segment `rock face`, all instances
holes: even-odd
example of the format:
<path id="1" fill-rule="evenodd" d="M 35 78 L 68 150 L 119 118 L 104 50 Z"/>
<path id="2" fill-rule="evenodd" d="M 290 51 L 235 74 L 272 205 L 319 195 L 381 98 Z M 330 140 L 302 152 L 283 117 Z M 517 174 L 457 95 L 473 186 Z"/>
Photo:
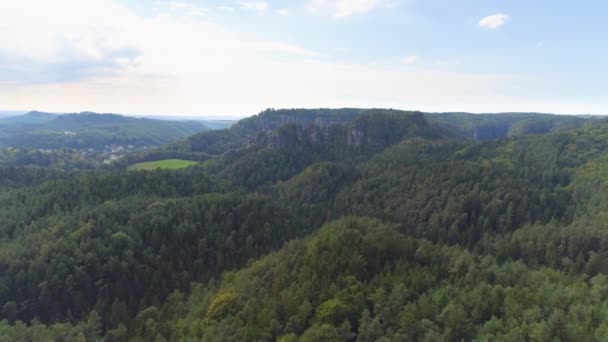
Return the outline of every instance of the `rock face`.
<path id="1" fill-rule="evenodd" d="M 421 128 L 423 132 L 429 124 L 421 112 L 412 112 L 387 109 L 355 109 L 351 108 L 337 109 L 322 109 L 296 109 L 276 110 L 270 109 L 248 118 L 241 120 L 228 129 L 201 133 L 195 135 L 180 143 L 174 144 L 170 149 L 178 149 L 191 152 L 202 152 L 215 155 L 220 155 L 229 150 L 243 148 L 252 148 L 264 143 L 277 147 L 284 146 L 291 141 L 285 136 L 288 132 L 278 132 L 279 136 L 272 136 L 275 132 L 283 127 L 291 125 L 300 126 L 295 132 L 298 138 L 314 144 L 326 143 L 331 139 L 333 144 L 339 143 L 351 147 L 359 147 L 370 143 L 384 145 L 396 136 Z"/>
<path id="2" fill-rule="evenodd" d="M 309 138 L 307 134 L 304 130 L 301 125 L 294 123 L 289 123 L 278 129 L 273 133 L 268 136 L 268 146 L 275 148 L 279 148 L 293 146 L 300 143 L 305 142 Z"/>
<path id="3" fill-rule="evenodd" d="M 359 146 L 363 144 L 365 137 L 365 133 L 362 127 L 355 126 L 355 127 L 350 128 L 347 141 L 347 145 L 350 146 Z"/>
<path id="4" fill-rule="evenodd" d="M 290 122 L 271 132 L 266 132 L 250 139 L 247 146 L 252 147 L 288 148 L 303 144 L 308 145 L 321 145 L 330 144 L 334 146 L 342 146 L 352 148 L 365 148 L 369 147 L 382 148 L 395 143 L 407 136 L 431 136 L 441 134 L 429 125 L 422 115 L 418 113 L 410 113 L 397 115 L 382 113 L 373 113 L 368 115 L 364 115 L 349 123 L 335 123 L 330 120 L 313 120 L 306 125 L 294 122 Z"/>
<path id="5" fill-rule="evenodd" d="M 314 124 L 322 128 L 326 128 L 333 125 L 349 123 L 365 111 L 356 109 L 338 109 L 332 110 L 328 109 L 306 110 L 302 109 L 278 110 L 269 109 L 251 117 L 240 121 L 234 127 L 247 135 L 253 132 L 266 131 L 273 131 L 283 126 L 290 124 L 295 124 L 307 127 Z"/>
<path id="6" fill-rule="evenodd" d="M 320 124 L 316 122 L 308 127 L 308 134 L 311 142 L 314 143 L 322 143 L 325 141 L 327 134 L 328 130 L 326 125 L 325 127 Z"/>

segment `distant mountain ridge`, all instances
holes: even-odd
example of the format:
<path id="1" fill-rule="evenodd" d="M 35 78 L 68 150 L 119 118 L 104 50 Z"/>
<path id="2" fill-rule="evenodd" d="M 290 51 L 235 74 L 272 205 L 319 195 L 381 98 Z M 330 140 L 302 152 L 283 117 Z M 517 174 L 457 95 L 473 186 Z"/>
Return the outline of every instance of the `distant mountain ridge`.
<path id="1" fill-rule="evenodd" d="M 305 129 L 311 125 L 326 128 L 334 125 L 347 124 L 353 122 L 360 117 L 376 113 L 389 113 L 393 115 L 408 115 L 412 113 L 418 113 L 432 124 L 437 125 L 462 137 L 485 141 L 524 135 L 542 134 L 581 127 L 591 122 L 604 119 L 603 117 L 570 115 L 562 115 L 531 113 L 499 113 L 495 114 L 449 113 L 430 113 L 406 111 L 390 109 L 363 109 L 351 108 L 331 109 L 321 108 L 319 109 L 269 109 L 251 117 L 240 120 L 228 129 L 219 131 L 201 132 L 175 144 L 171 144 L 168 148 L 188 152 L 202 152 L 210 154 L 222 154 L 228 151 L 241 148 L 258 139 L 257 135 L 263 132 L 272 132 L 288 124 L 296 124 Z"/>
<path id="2" fill-rule="evenodd" d="M 32 111 L 21 115 L 9 116 L 0 118 L 0 125 L 11 123 L 14 124 L 38 124 L 47 122 L 54 119 L 60 115 L 56 114 L 34 111 Z"/>
<path id="3" fill-rule="evenodd" d="M 26 111 L 5 110 L 0 110 L 0 118 L 8 117 L 13 116 L 21 115 L 26 113 Z"/>
<path id="4" fill-rule="evenodd" d="M 484 141 L 522 135 L 527 135 L 544 134 L 557 131 L 578 128 L 589 122 L 602 119 L 604 117 L 598 116 L 563 115 L 536 113 L 507 113 L 487 114 L 455 113 L 427 113 L 426 117 L 435 122 L 445 127 L 456 130 L 464 134 L 477 140 Z"/>

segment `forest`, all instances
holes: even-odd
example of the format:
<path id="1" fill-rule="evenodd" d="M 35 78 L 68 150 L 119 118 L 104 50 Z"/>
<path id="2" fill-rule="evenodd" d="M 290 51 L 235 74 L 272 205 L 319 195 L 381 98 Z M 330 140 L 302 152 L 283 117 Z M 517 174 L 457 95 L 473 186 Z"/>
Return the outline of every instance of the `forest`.
<path id="1" fill-rule="evenodd" d="M 153 152 L 136 151 L 104 167 L 78 159 L 61 149 L 42 155 L 34 151 L 13 149 L 0 153 L 0 341 L 542 341 L 604 341 L 608 339 L 608 151 L 608 121 L 602 118 L 525 113 L 487 114 L 409 112 L 386 109 L 270 109 L 225 129 L 201 132 L 169 142 Z M 132 168 L 133 164 L 173 159 L 191 160 L 193 166 L 173 170 Z"/>

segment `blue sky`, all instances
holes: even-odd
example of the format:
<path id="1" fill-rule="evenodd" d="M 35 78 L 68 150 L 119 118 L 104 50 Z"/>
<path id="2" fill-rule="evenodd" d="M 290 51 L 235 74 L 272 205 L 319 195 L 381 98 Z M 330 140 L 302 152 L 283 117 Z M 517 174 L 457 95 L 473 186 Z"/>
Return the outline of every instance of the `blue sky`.
<path id="1" fill-rule="evenodd" d="M 89 110 L 138 114 L 247 116 L 269 107 L 385 107 L 430 111 L 466 111 L 477 112 L 532 111 L 561 113 L 608 114 L 608 100 L 604 95 L 608 87 L 608 22 L 603 18 L 608 8 L 608 3 L 602 1 L 542 0 L 311 0 L 283 1 L 263 0 L 231 1 L 176 0 L 170 1 L 98 0 L 0 1 L 0 109 L 67 111 Z"/>

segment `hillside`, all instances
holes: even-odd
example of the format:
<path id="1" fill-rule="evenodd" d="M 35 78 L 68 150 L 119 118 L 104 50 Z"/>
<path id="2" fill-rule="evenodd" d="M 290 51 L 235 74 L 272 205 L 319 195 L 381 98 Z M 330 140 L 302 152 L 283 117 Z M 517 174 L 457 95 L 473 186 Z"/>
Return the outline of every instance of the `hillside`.
<path id="1" fill-rule="evenodd" d="M 487 141 L 507 137 L 523 135 L 543 134 L 582 127 L 588 122 L 602 119 L 602 117 L 589 117 L 566 115 L 543 114 L 535 113 L 509 113 L 487 114 L 453 113 L 433 113 L 426 115 L 429 119 L 438 123 L 445 127 L 459 131 L 466 135 L 474 138 L 478 140 Z"/>
<path id="2" fill-rule="evenodd" d="M 376 112 L 399 114 L 408 113 L 404 111 L 380 109 L 363 109 L 345 108 L 343 109 L 285 109 L 279 110 L 269 109 L 251 117 L 239 121 L 228 129 L 199 133 L 169 147 L 169 149 L 190 152 L 202 152 L 210 154 L 221 154 L 234 149 L 238 149 L 248 144 L 251 140 L 255 140 L 259 132 L 271 132 L 286 124 L 296 124 L 305 128 L 312 125 L 325 129 L 332 126 L 350 123 L 359 117 Z M 587 123 L 605 119 L 602 117 L 524 113 L 474 114 L 468 113 L 420 113 L 429 121 L 438 125 L 455 134 L 460 134 L 476 140 L 487 141 L 515 136 L 541 134 L 583 127 Z"/>
<path id="3" fill-rule="evenodd" d="M 122 146 L 145 147 L 158 146 L 207 129 L 202 123 L 194 121 L 166 121 L 129 117 L 112 114 L 100 114 L 87 112 L 75 114 L 66 114 L 60 115 L 38 112 L 30 112 L 24 115 L 0 119 L 0 146 L 28 149 L 52 149 L 69 148 L 102 150 L 108 146 Z"/>
<path id="4" fill-rule="evenodd" d="M 286 124 L 294 124 L 299 125 L 305 128 L 313 124 L 322 127 L 328 127 L 334 124 L 342 124 L 350 122 L 360 115 L 368 111 L 363 109 L 319 109 L 315 110 L 299 109 L 286 109 L 280 110 L 268 109 L 258 114 L 248 118 L 242 119 L 228 129 L 209 132 L 199 133 L 169 147 L 171 149 L 190 152 L 204 152 L 210 154 L 221 154 L 233 149 L 237 149 L 242 147 L 248 143 L 248 141 L 255 138 L 258 132 L 270 132 L 275 130 Z"/>
<path id="5" fill-rule="evenodd" d="M 309 238 L 295 241 L 237 273 L 228 275 L 220 282 L 194 288 L 188 299 L 176 299 L 158 309 L 150 308 L 138 316 L 133 324 L 145 339 L 163 335 L 170 339 L 235 340 L 321 341 L 436 340 L 456 341 L 477 339 L 482 340 L 601 340 L 606 337 L 603 322 L 608 316 L 594 303 L 608 301 L 606 276 L 598 276 L 589 281 L 543 267 L 532 267 L 512 261 L 500 263 L 492 256 L 478 256 L 458 247 L 449 247 L 405 236 L 379 221 L 366 218 L 346 218 L 326 225 Z M 582 320 L 577 315 L 583 312 L 597 320 Z"/>
<path id="6" fill-rule="evenodd" d="M 0 335 L 12 339 L 56 338 L 119 341 L 181 340 L 296 341 L 401 341 L 522 340 L 603 341 L 608 335 L 604 306 L 608 305 L 606 198 L 608 179 L 608 122 L 600 119 L 507 114 L 493 118 L 473 115 L 349 109 L 337 111 L 268 111 L 242 121 L 227 130 L 200 133 L 158 152 L 205 156 L 200 165 L 177 170 L 103 171 L 69 174 L 6 169 L 0 199 Z M 471 129 L 506 120 L 510 128 L 493 139 L 480 139 Z M 549 129 L 536 130 L 526 125 L 531 121 L 549 122 Z"/>

